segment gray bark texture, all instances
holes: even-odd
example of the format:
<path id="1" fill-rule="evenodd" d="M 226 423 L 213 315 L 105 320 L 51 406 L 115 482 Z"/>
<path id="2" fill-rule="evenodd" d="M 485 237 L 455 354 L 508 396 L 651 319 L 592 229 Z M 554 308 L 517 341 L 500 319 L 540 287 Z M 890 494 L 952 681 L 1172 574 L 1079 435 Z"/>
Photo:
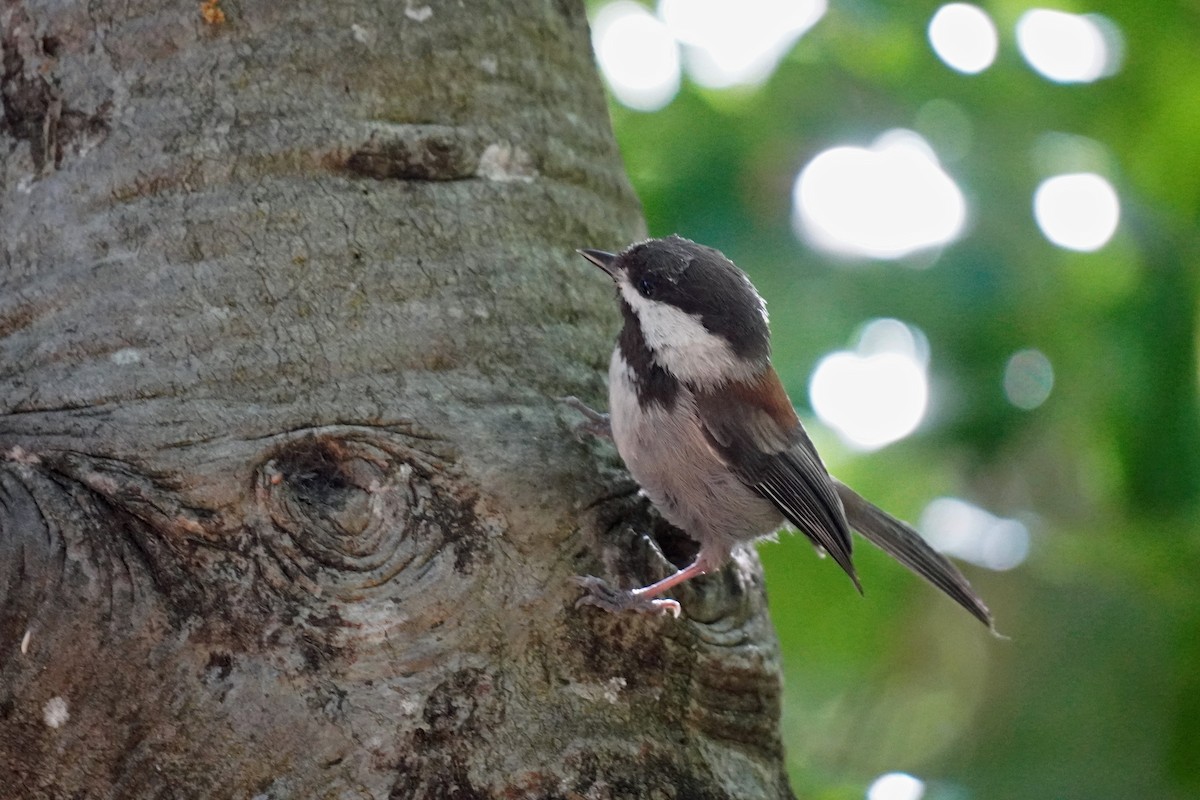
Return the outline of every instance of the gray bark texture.
<path id="1" fill-rule="evenodd" d="M 682 619 L 617 616 L 575 607 L 577 572 L 634 582 L 664 575 L 690 545 L 654 519 L 607 444 L 575 438 L 576 415 L 552 399 L 572 392 L 602 405 L 605 367 L 618 321 L 609 286 L 572 249 L 619 247 L 639 236 L 643 223 L 613 140 L 579 1 L 310 3 L 2 0 L 0 21 L 0 796 L 30 798 L 790 798 L 779 736 L 779 658 L 752 553 L 681 593 Z M 658 531 L 661 550 L 639 533 Z"/>

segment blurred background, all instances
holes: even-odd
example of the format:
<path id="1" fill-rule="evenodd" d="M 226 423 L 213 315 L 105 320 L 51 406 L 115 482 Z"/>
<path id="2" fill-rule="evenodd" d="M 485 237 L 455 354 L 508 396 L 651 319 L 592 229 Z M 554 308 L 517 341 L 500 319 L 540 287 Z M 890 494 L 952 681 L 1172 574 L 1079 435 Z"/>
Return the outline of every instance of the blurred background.
<path id="1" fill-rule="evenodd" d="M 1200 3 L 1089 1 L 1046 7 L 1010 0 L 982 4 L 816 0 L 617 0 L 589 3 L 597 60 L 609 89 L 614 125 L 653 235 L 679 234 L 722 249 L 750 275 L 769 302 L 777 367 L 831 471 L 892 512 L 913 522 L 940 550 L 956 558 L 991 606 L 1005 640 L 996 639 L 944 597 L 862 542 L 856 554 L 867 596 L 858 597 L 839 570 L 817 560 L 803 536 L 760 545 L 786 669 L 784 731 L 793 783 L 801 798 L 892 800 L 983 800 L 993 798 L 1200 798 L 1200 409 L 1197 392 L 1198 208 L 1200 204 Z"/>

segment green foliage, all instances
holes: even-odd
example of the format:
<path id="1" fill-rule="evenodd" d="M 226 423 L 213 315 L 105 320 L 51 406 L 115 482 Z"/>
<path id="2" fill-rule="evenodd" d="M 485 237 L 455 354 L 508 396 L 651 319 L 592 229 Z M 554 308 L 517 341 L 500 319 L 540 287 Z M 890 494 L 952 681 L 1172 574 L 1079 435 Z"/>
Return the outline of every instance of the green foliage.
<path id="1" fill-rule="evenodd" d="M 1092 84 L 1054 85 L 1028 67 L 1017 52 L 1012 26 L 1028 5 L 1008 0 L 986 5 L 1000 29 L 1001 47 L 996 64 L 978 76 L 960 75 L 939 62 L 924 34 L 937 4 L 857 2 L 835 3 L 760 88 L 712 91 L 687 82 L 670 106 L 651 114 L 612 105 L 617 134 L 653 234 L 678 233 L 720 248 L 750 273 L 770 304 L 777 366 L 800 411 L 807 412 L 807 380 L 820 356 L 849 344 L 864 320 L 892 316 L 916 325 L 929 337 L 935 396 L 929 418 L 918 434 L 871 455 L 851 453 L 815 422 L 809 424 L 832 470 L 888 509 L 911 520 L 937 495 L 962 496 L 998 514 L 1027 520 L 1034 536 L 1030 559 L 1011 573 L 967 568 L 1011 641 L 995 640 L 947 601 L 864 544 L 859 552 L 865 599 L 797 536 L 760 547 L 787 668 L 785 731 L 797 792 L 808 798 L 858 798 L 875 775 L 901 769 L 927 780 L 927 798 L 1179 798 L 1200 796 L 1200 505 L 1200 404 L 1197 394 L 1198 217 L 1200 210 L 1200 20 L 1193 5 L 1126 2 L 1073 3 L 1069 11 L 1104 13 L 1120 27 L 1126 46 L 1122 71 Z M 918 130 L 932 143 L 972 209 L 967 232 L 927 265 L 840 259 L 811 250 L 791 233 L 791 188 L 798 170 L 818 152 L 834 144 L 863 144 L 896 126 Z M 1115 239 L 1094 254 L 1063 251 L 1042 237 L 1030 211 L 1033 189 L 1050 174 L 1082 170 L 1103 172 L 1121 197 L 1122 221 Z M 1054 390 L 1046 404 L 1027 412 L 1007 402 L 1000 383 L 1008 356 L 1028 346 L 1044 351 L 1055 367 Z"/>

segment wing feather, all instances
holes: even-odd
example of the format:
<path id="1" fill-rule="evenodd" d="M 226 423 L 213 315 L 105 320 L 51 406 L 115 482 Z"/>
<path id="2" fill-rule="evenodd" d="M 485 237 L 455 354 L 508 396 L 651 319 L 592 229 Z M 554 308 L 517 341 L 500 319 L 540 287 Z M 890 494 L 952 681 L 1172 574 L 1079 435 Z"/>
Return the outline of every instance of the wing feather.
<path id="1" fill-rule="evenodd" d="M 777 506 L 783 515 L 840 565 L 862 591 L 851 558 L 850 528 L 833 482 L 798 419 L 774 369 L 768 368 L 755 382 L 730 382 L 720 388 L 696 393 L 697 410 L 710 444 L 740 480 Z"/>
<path id="2" fill-rule="evenodd" d="M 840 565 L 862 591 L 851 558 L 851 528 L 942 591 L 995 632 L 991 612 L 956 567 L 926 543 L 915 530 L 862 498 L 847 486 L 831 478 L 800 423 L 775 372 L 769 368 L 754 382 L 731 382 L 718 389 L 695 392 L 697 411 L 709 442 L 740 480 L 777 506 L 783 515 Z"/>

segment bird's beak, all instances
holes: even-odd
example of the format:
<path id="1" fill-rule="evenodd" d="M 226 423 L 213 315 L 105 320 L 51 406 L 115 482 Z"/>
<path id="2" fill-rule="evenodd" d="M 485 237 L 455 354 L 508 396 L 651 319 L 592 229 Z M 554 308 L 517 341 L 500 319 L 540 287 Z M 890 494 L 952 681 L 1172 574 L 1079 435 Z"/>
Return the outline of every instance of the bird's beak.
<path id="1" fill-rule="evenodd" d="M 613 265 L 617 257 L 616 255 L 605 251 L 590 249 L 580 249 L 575 251 L 610 276 L 609 277 L 615 279 L 614 267 Z"/>

